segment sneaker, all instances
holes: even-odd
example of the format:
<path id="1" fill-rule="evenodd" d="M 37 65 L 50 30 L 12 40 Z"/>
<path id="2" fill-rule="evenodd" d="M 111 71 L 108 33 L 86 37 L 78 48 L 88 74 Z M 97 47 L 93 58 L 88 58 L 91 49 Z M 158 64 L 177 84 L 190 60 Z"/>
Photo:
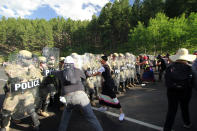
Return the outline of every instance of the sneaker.
<path id="1" fill-rule="evenodd" d="M 119 117 L 119 121 L 123 121 L 125 116 L 124 112 L 123 114 L 122 112 Z"/>
<path id="2" fill-rule="evenodd" d="M 184 123 L 183 127 L 189 129 L 191 128 L 192 124 L 187 125 L 185 124 Z"/>
<path id="3" fill-rule="evenodd" d="M 102 107 L 98 108 L 99 111 L 104 112 L 107 110 L 107 107 Z"/>
<path id="4" fill-rule="evenodd" d="M 112 100 L 116 103 L 119 103 L 119 100 L 116 98 L 115 98 Z"/>

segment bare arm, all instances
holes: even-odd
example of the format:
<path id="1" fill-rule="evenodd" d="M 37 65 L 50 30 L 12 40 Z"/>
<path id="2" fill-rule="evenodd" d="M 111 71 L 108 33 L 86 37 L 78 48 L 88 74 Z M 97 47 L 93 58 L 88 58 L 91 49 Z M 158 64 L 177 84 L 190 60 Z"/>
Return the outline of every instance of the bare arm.
<path id="1" fill-rule="evenodd" d="M 101 72 L 97 72 L 93 74 L 90 76 L 95 76 L 103 74 Z"/>

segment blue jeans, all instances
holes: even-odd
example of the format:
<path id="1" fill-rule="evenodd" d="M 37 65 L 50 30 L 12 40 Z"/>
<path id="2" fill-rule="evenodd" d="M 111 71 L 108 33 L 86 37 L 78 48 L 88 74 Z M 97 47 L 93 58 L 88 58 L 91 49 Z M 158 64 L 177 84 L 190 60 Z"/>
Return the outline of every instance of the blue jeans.
<path id="1" fill-rule="evenodd" d="M 93 112 L 90 104 L 87 100 L 88 104 L 84 105 L 85 101 L 84 102 L 86 96 L 82 93 L 80 93 L 80 95 L 75 94 L 70 97 L 69 95 L 68 98 L 68 102 L 67 106 L 65 106 L 62 116 L 59 128 L 59 131 L 66 131 L 72 111 L 74 108 L 78 108 L 82 109 L 85 119 L 90 123 L 91 123 L 91 124 L 94 129 L 94 131 L 103 131 L 103 130 L 99 122 Z M 80 97 L 81 98 L 84 97 L 83 101 L 82 98 L 80 103 Z M 77 96 L 79 99 L 75 99 Z M 69 99 L 69 97 L 71 98 L 73 99 Z"/>

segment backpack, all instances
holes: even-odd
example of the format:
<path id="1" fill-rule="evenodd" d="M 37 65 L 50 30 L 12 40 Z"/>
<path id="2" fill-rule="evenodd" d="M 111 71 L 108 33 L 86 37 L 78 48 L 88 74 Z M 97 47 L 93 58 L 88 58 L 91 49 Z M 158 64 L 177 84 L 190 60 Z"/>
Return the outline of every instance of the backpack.
<path id="1" fill-rule="evenodd" d="M 186 64 L 175 62 L 176 63 L 172 63 L 166 70 L 165 77 L 165 83 L 167 87 L 167 88 L 180 89 L 184 89 L 190 87 L 191 87 L 192 75 L 192 71 L 191 66 L 190 66 Z"/>
<path id="2" fill-rule="evenodd" d="M 74 66 L 72 64 L 68 64 L 66 65 L 65 66 L 65 67 L 63 71 L 63 76 L 65 80 L 64 85 L 70 85 L 77 84 L 77 82 L 78 82 L 76 77 L 75 70 Z"/>

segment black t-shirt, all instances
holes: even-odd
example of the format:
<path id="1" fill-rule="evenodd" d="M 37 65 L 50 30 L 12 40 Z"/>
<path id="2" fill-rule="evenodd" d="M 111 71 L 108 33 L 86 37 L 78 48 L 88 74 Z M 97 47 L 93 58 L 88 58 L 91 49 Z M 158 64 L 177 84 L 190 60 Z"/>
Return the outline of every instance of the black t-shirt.
<path id="1" fill-rule="evenodd" d="M 105 81 L 110 81 L 112 78 L 110 69 L 111 68 L 107 65 L 102 66 L 106 69 L 104 70 L 106 71 L 102 72 L 102 75 Z"/>
<path id="2" fill-rule="evenodd" d="M 66 80 L 65 81 L 64 74 L 64 70 L 58 71 L 56 71 L 52 72 L 52 74 L 59 78 L 61 82 L 62 86 L 62 92 L 61 90 L 62 95 L 65 95 L 72 92 L 78 91 L 82 90 L 80 91 L 84 91 L 84 87 L 82 83 L 82 79 L 86 79 L 86 77 L 83 71 L 79 70 L 81 69 L 74 68 L 75 70 L 75 75 L 78 82 L 77 83 L 77 84 L 66 85 L 64 84 Z"/>
<path id="3" fill-rule="evenodd" d="M 165 59 L 159 58 L 158 61 L 159 64 L 161 61 L 161 65 L 160 66 L 162 70 L 165 70 L 166 68 L 166 64 L 164 60 Z"/>

